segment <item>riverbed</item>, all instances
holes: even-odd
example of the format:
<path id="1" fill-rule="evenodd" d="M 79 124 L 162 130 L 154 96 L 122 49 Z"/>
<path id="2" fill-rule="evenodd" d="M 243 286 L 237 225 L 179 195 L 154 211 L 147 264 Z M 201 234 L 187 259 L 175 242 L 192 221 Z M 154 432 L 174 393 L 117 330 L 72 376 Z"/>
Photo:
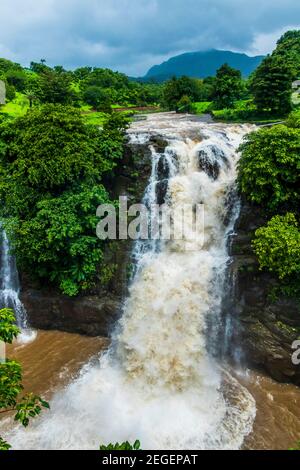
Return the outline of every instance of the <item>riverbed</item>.
<path id="1" fill-rule="evenodd" d="M 34 342 L 21 345 L 16 342 L 7 348 L 8 356 L 21 362 L 24 370 L 24 379 L 25 391 L 37 393 L 50 400 L 54 393 L 61 390 L 78 376 L 82 368 L 87 362 L 96 360 L 101 352 L 107 349 L 109 342 L 106 338 L 93 338 L 56 331 L 39 331 Z M 255 449 L 284 450 L 294 445 L 296 441 L 300 439 L 300 388 L 290 384 L 279 384 L 261 372 L 248 370 L 244 372 L 235 371 L 235 376 L 241 384 L 247 388 L 255 399 L 257 411 L 252 433 L 245 440 L 243 448 L 251 450 Z"/>

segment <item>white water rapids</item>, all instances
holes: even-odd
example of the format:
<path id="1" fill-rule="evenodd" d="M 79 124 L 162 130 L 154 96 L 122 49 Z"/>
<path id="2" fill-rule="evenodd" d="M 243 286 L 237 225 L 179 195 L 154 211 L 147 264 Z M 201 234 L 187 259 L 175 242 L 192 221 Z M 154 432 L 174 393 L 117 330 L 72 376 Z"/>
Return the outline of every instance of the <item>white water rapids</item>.
<path id="1" fill-rule="evenodd" d="M 114 333 L 111 349 L 96 361 L 86 365 L 78 378 L 65 389 L 55 395 L 51 403 L 51 410 L 33 422 L 28 429 L 14 428 L 5 436 L 15 449 L 97 449 L 100 443 L 139 439 L 143 449 L 239 449 L 246 435 L 251 431 L 255 415 L 255 402 L 249 392 L 227 373 L 223 372 L 217 362 L 207 353 L 210 341 L 207 324 L 219 325 L 223 285 L 228 258 L 227 245 L 228 235 L 233 228 L 239 210 L 238 201 L 230 196 L 234 193 L 238 155 L 236 150 L 245 134 L 252 129 L 248 126 L 208 125 L 170 114 L 150 115 L 147 120 L 133 124 L 129 132 L 132 142 L 146 144 L 151 135 L 160 135 L 169 142 L 163 156 L 152 150 L 153 170 L 144 199 L 146 203 L 155 202 L 159 159 L 163 158 L 168 171 L 168 203 L 172 207 L 182 203 L 196 204 L 203 203 L 205 208 L 204 247 L 196 237 L 187 251 L 184 239 L 147 245 L 136 244 L 135 255 L 138 265 L 122 317 Z"/>

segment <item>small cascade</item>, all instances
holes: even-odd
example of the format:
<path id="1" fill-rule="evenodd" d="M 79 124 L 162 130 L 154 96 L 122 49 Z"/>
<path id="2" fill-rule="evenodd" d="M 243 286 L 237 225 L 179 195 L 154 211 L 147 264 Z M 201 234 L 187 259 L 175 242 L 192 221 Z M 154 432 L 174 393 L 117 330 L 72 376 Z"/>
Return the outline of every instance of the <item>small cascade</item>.
<path id="1" fill-rule="evenodd" d="M 10 252 L 9 240 L 5 231 L 3 229 L 1 236 L 1 263 L 0 278 L 1 282 L 0 297 L 0 308 L 4 307 L 13 309 L 16 317 L 17 326 L 21 329 L 21 333 L 18 338 L 18 342 L 26 342 L 31 341 L 35 338 L 35 333 L 29 329 L 26 309 L 25 308 L 19 297 L 20 289 L 19 278 L 15 258 Z"/>

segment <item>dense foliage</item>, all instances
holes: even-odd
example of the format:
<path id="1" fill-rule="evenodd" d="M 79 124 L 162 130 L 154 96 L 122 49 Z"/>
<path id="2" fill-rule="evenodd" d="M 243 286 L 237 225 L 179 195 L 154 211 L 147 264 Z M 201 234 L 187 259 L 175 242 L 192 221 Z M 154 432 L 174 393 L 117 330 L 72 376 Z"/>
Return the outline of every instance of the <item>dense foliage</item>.
<path id="1" fill-rule="evenodd" d="M 78 99 L 75 92 L 71 89 L 72 78 L 68 73 L 64 72 L 58 72 L 54 70 L 45 70 L 31 83 L 31 87 L 34 93 L 36 98 L 42 103 L 48 103 L 71 104 L 75 104 Z"/>
<path id="2" fill-rule="evenodd" d="M 227 64 L 224 64 L 217 70 L 216 77 L 214 84 L 213 93 L 213 97 L 216 109 L 228 108 L 232 107 L 235 101 L 241 97 L 242 89 L 242 83 L 241 72 L 231 67 Z"/>
<path id="3" fill-rule="evenodd" d="M 31 393 L 22 396 L 23 387 L 22 382 L 22 369 L 20 364 L 15 361 L 1 358 L 0 365 L 0 413 L 16 411 L 14 420 L 19 422 L 25 427 L 27 427 L 30 419 L 39 415 L 43 408 L 49 408 L 49 404 L 41 398 Z M 7 308 L 0 310 L 0 341 L 10 344 L 17 336 L 19 331 L 15 324 L 15 317 L 13 311 Z M 0 437 L 0 450 L 9 450 L 11 446 Z"/>
<path id="4" fill-rule="evenodd" d="M 0 164 L 0 193 L 3 203 L 1 214 L 19 265 L 25 271 L 45 283 L 51 282 L 68 295 L 74 295 L 93 286 L 98 275 L 101 279 L 101 266 L 103 243 L 96 236 L 96 209 L 99 204 L 109 202 L 109 197 L 103 182 L 103 176 L 111 173 L 123 153 L 124 133 L 128 122 L 122 115 L 114 114 L 108 117 L 101 132 L 96 126 L 86 125 L 82 119 L 80 112 L 70 107 L 50 104 L 30 111 L 24 117 L 11 121 L 4 121 L 0 126 Z"/>
<path id="5" fill-rule="evenodd" d="M 111 112 L 111 100 L 107 93 L 103 90 L 100 88 L 96 86 L 89 86 L 84 90 L 83 94 L 83 98 L 84 102 L 93 107 L 95 110 L 100 111 L 107 112 Z"/>
<path id="6" fill-rule="evenodd" d="M 261 268 L 269 271 L 276 275 L 280 281 L 277 291 L 285 295 L 300 296 L 300 237 L 299 220 L 300 194 L 300 141 L 299 114 L 294 111 L 287 120 L 287 125 L 281 125 L 262 129 L 247 136 L 246 142 L 241 146 L 242 153 L 239 165 L 239 182 L 241 190 L 249 200 L 260 205 L 273 216 L 265 226 L 259 228 L 256 232 L 252 244 Z"/>
<path id="7" fill-rule="evenodd" d="M 258 109 L 262 112 L 269 112 L 278 115 L 286 115 L 291 110 L 292 74 L 290 66 L 281 56 L 273 55 L 265 58 L 252 76 L 250 87 L 254 97 L 254 101 Z"/>
<path id="8" fill-rule="evenodd" d="M 261 268 L 266 268 L 270 271 L 276 273 L 281 280 L 289 276 L 300 273 L 300 230 L 295 215 L 288 212 L 285 216 L 275 216 L 264 226 L 257 230 L 253 242 L 253 247 L 259 261 Z"/>
<path id="9" fill-rule="evenodd" d="M 179 109 L 182 105 L 182 98 L 186 102 L 187 97 L 191 101 L 199 101 L 199 80 L 183 76 L 179 78 L 174 77 L 166 83 L 163 92 L 163 102 L 166 107 L 170 110 L 179 111 Z"/>
<path id="10" fill-rule="evenodd" d="M 273 210 L 281 206 L 290 207 L 298 207 L 300 200 L 300 133 L 299 129 L 290 128 L 284 125 L 279 125 L 271 128 L 264 128 L 252 133 L 248 135 L 245 142 L 241 147 L 242 154 L 239 164 L 239 184 L 242 191 L 250 201 L 261 204 Z"/>
<path id="11" fill-rule="evenodd" d="M 277 46 L 272 55 L 277 56 L 283 58 L 285 62 L 289 65 L 290 69 L 291 69 L 293 78 L 295 79 L 300 77 L 300 30 L 290 30 L 285 33 L 277 42 Z"/>

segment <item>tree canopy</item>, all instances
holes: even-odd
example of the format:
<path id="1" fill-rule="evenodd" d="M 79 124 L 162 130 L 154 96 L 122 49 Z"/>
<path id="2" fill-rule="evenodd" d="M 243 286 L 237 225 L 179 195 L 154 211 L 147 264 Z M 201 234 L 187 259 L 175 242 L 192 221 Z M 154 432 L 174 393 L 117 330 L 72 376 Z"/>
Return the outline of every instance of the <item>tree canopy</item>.
<path id="1" fill-rule="evenodd" d="M 284 125 L 278 125 L 271 128 L 263 128 L 246 136 L 246 140 L 241 147 L 242 154 L 239 164 L 239 184 L 241 189 L 250 201 L 265 205 L 272 210 L 281 206 L 298 207 L 300 200 L 300 134 L 299 129 L 290 128 Z"/>
<path id="2" fill-rule="evenodd" d="M 213 87 L 213 98 L 217 109 L 228 108 L 232 107 L 234 101 L 239 99 L 241 95 L 242 91 L 242 81 L 241 72 L 231 67 L 227 64 L 223 64 L 217 71 L 216 76 Z"/>
<path id="3" fill-rule="evenodd" d="M 73 295 L 92 286 L 98 274 L 100 276 L 103 242 L 96 237 L 96 209 L 99 204 L 109 202 L 108 193 L 103 183 L 103 176 L 112 172 L 123 153 L 124 135 L 128 122 L 123 116 L 113 114 L 108 118 L 101 131 L 97 127 L 85 124 L 79 112 L 68 106 L 50 104 L 28 111 L 25 116 L 12 121 L 4 121 L 0 126 L 0 156 L 1 160 L 0 173 L 0 194 L 3 202 L 1 214 L 19 265 L 25 271 L 45 282 L 50 281 L 66 294 Z"/>
<path id="4" fill-rule="evenodd" d="M 250 88 L 254 96 L 254 101 L 258 109 L 262 112 L 268 112 L 279 115 L 285 115 L 289 113 L 291 109 L 292 75 L 291 68 L 284 58 L 276 55 L 268 55 L 262 62 L 253 75 L 250 84 Z"/>

